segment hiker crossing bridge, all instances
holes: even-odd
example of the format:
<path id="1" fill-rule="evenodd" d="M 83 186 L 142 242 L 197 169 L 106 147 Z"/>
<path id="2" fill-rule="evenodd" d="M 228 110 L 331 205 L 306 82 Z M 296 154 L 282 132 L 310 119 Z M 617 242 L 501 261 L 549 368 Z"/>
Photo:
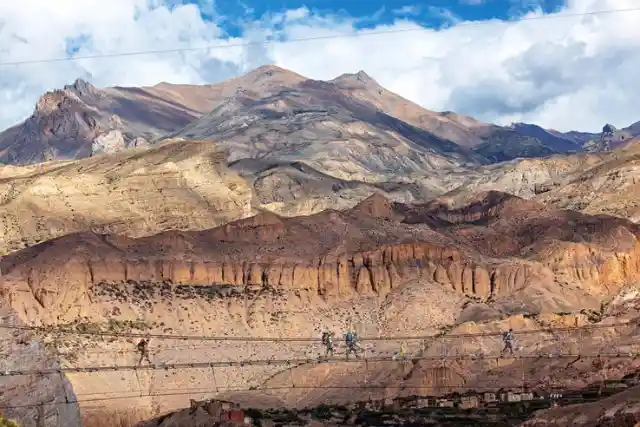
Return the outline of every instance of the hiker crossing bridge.
<path id="1" fill-rule="evenodd" d="M 582 359 L 635 359 L 640 358 L 640 353 L 616 353 L 580 354 L 530 354 L 507 356 L 496 354 L 479 355 L 475 354 L 460 354 L 449 356 L 433 356 L 405 357 L 401 359 L 395 356 L 346 359 L 335 357 L 331 358 L 301 359 L 256 359 L 200 362 L 186 363 L 166 363 L 143 365 L 124 365 L 102 366 L 67 367 L 33 370 L 7 370 L 0 372 L 0 376 L 14 376 L 45 375 L 73 373 L 85 373 L 111 371 L 132 371 L 207 368 L 258 366 L 269 366 L 273 365 L 289 367 L 300 366 L 307 364 L 330 363 L 348 363 L 407 362 L 453 360 L 460 361 L 476 361 L 501 359 L 512 360 L 526 360 L 559 359 L 571 360 Z"/>
<path id="2" fill-rule="evenodd" d="M 556 341 L 559 345 L 542 348 L 531 346 L 511 354 L 502 355 L 495 345 L 483 348 L 475 344 L 487 337 L 491 343 L 503 336 L 501 331 L 490 331 L 475 333 L 446 333 L 412 336 L 383 336 L 358 338 L 370 348 L 387 343 L 416 343 L 418 351 L 405 353 L 401 357 L 395 352 L 368 351 L 359 357 L 347 360 L 343 357 L 298 357 L 283 350 L 293 343 L 306 347 L 320 345 L 321 337 L 254 337 L 137 333 L 125 333 L 63 329 L 58 327 L 0 324 L 0 328 L 11 329 L 17 332 L 32 332 L 34 336 L 52 334 L 110 337 L 101 343 L 109 347 L 113 339 L 125 339 L 131 344 L 131 338 L 155 338 L 169 346 L 158 351 L 175 350 L 179 355 L 190 343 L 201 345 L 200 349 L 208 350 L 214 347 L 201 346 L 207 343 L 211 345 L 260 343 L 264 345 L 270 342 L 282 349 L 279 356 L 267 358 L 254 358 L 222 360 L 220 356 L 207 360 L 209 356 L 193 354 L 193 360 L 172 363 L 158 353 L 151 364 L 114 363 L 110 364 L 88 363 L 84 366 L 63 366 L 40 369 L 21 369 L 19 365 L 12 369 L 0 369 L 0 380 L 27 376 L 36 377 L 71 374 L 78 375 L 93 375 L 97 373 L 125 371 L 140 372 L 200 370 L 208 370 L 212 379 L 208 387 L 204 378 L 200 378 L 200 388 L 191 387 L 176 389 L 175 393 L 168 389 L 155 390 L 151 387 L 134 386 L 124 390 L 108 390 L 65 397 L 64 401 L 50 404 L 78 403 L 107 400 L 196 394 L 212 395 L 225 392 L 262 392 L 291 389 L 305 390 L 320 389 L 350 389 L 373 393 L 398 386 L 393 384 L 387 384 L 375 375 L 375 370 L 386 364 L 390 366 L 411 366 L 421 362 L 443 372 L 452 368 L 457 362 L 469 364 L 478 363 L 521 366 L 522 378 L 505 377 L 486 381 L 481 378 L 474 379 L 470 385 L 461 384 L 448 380 L 444 373 L 438 384 L 402 384 L 400 388 L 408 388 L 418 393 L 423 390 L 428 394 L 436 389 L 452 391 L 466 389 L 470 386 L 482 386 L 482 390 L 497 390 L 517 384 L 525 385 L 524 371 L 527 366 L 546 361 L 562 362 L 562 366 L 569 366 L 579 361 L 620 361 L 624 363 L 640 361 L 640 348 L 631 343 L 616 347 L 605 343 L 613 331 L 616 336 L 632 336 L 636 334 L 636 324 L 631 322 L 612 324 L 594 324 L 577 327 L 552 327 L 513 331 L 517 337 L 533 342 Z M 291 376 L 288 383 L 273 384 L 264 381 L 251 387 L 238 387 L 227 381 L 218 382 L 224 374 L 244 377 L 249 367 L 274 367 L 286 376 L 297 369 L 313 368 L 325 364 L 336 366 L 340 364 L 361 364 L 361 384 L 310 385 Z M 601 349 L 591 346 L 589 351 L 579 346 L 575 349 L 567 345 L 568 337 L 591 338 L 596 336 L 604 338 Z M 423 350 L 440 342 L 452 343 L 456 341 L 465 343 L 460 352 L 443 352 L 434 355 Z M 122 350 L 103 348 L 89 351 L 107 354 Z M 249 383 L 243 380 L 235 384 Z"/>

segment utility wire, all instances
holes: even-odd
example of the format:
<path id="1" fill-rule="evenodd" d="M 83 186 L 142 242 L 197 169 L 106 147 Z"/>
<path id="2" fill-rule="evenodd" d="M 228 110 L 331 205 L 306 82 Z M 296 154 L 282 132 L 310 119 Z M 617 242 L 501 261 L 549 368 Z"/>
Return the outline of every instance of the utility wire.
<path id="1" fill-rule="evenodd" d="M 328 359 L 316 358 L 239 360 L 181 363 L 170 363 L 143 365 L 124 365 L 77 367 L 65 367 L 35 370 L 10 370 L 0 371 L 0 377 L 27 376 L 35 375 L 40 376 L 67 373 L 87 373 L 113 371 L 132 371 L 188 369 L 203 368 L 230 367 L 285 365 L 289 367 L 307 364 L 338 363 L 355 363 L 396 362 L 409 361 L 414 362 L 427 360 L 434 361 L 452 360 L 461 361 L 465 360 L 474 361 L 493 360 L 502 357 L 502 354 L 466 354 L 431 356 L 403 357 L 391 356 L 348 359 L 333 357 Z M 547 352 L 536 354 L 510 355 L 509 359 L 522 360 L 542 360 L 587 358 L 635 359 L 640 355 L 632 352 L 622 353 L 618 352 L 612 353 L 581 354 L 567 353 L 561 353 L 555 354 Z"/>
<path id="2" fill-rule="evenodd" d="M 125 52 L 119 52 L 79 56 L 7 62 L 0 62 L 0 66 L 11 66 L 60 62 L 75 61 L 86 59 L 95 59 L 138 56 L 144 55 L 176 53 L 204 50 L 215 50 L 241 47 L 262 46 L 280 43 L 283 44 L 310 41 L 317 41 L 352 38 L 388 34 L 406 33 L 433 30 L 429 28 L 421 27 L 412 28 L 370 31 L 358 33 L 298 38 L 294 38 L 286 40 L 267 40 L 259 42 L 245 42 L 203 46 L 168 49 Z M 505 24 L 517 22 L 538 21 L 552 19 L 570 18 L 640 11 L 640 6 L 635 8 L 613 9 L 576 13 L 560 13 L 538 16 L 525 17 L 504 21 Z M 472 27 L 489 24 L 494 24 L 496 20 L 486 21 L 467 21 L 455 25 L 455 27 Z"/>
<path id="3" fill-rule="evenodd" d="M 321 338 L 297 337 L 252 337 L 230 336 L 187 335 L 173 334 L 131 333 L 84 331 L 45 326 L 28 326 L 5 324 L 0 324 L 0 329 L 8 329 L 28 331 L 43 333 L 52 333 L 107 337 L 164 339 L 183 340 L 254 342 L 321 342 Z M 391 336 L 369 337 L 359 337 L 357 341 L 408 341 L 442 339 L 488 337 L 502 336 L 503 332 L 493 332 L 475 333 L 440 334 L 412 336 Z M 548 328 L 514 331 L 516 335 L 526 335 L 563 332 L 575 332 L 633 326 L 635 324 L 630 321 L 611 324 L 595 325 L 589 325 L 577 327 Z"/>

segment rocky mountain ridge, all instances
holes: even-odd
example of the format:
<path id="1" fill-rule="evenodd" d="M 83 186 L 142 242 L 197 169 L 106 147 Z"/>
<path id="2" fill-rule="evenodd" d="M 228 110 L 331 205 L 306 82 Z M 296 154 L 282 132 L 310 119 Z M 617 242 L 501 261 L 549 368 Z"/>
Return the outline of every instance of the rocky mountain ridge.
<path id="1" fill-rule="evenodd" d="M 279 130 L 281 124 L 270 122 L 274 113 L 288 127 L 298 128 L 316 147 L 328 143 L 338 135 L 370 134 L 367 140 L 375 134 L 386 144 L 385 137 L 392 127 L 392 137 L 397 131 L 419 146 L 426 137 L 434 144 L 435 152 L 418 154 L 431 158 L 444 148 L 446 156 L 473 148 L 480 162 L 493 162 L 522 157 L 537 157 L 550 154 L 583 151 L 583 145 L 593 150 L 612 149 L 616 144 L 587 143 L 584 139 L 595 140 L 594 135 L 588 138 L 582 133 L 562 134 L 523 123 L 503 128 L 450 112 L 439 113 L 427 110 L 385 89 L 364 72 L 343 75 L 327 82 L 315 81 L 275 66 L 263 66 L 245 75 L 216 84 L 196 86 L 161 83 L 152 87 L 134 88 L 118 87 L 99 89 L 79 78 L 74 84 L 47 93 L 39 100 L 33 113 L 27 120 L 0 133 L 0 162 L 7 164 L 29 164 L 58 159 L 79 159 L 103 152 L 115 152 L 128 147 L 145 146 L 173 135 L 189 135 L 193 138 L 212 139 L 225 144 L 228 137 L 231 148 L 237 151 L 230 159 L 237 159 L 247 155 L 256 157 L 261 146 L 258 141 Z M 306 112 L 304 124 L 295 121 L 300 118 L 290 110 L 282 110 L 283 103 Z M 617 140 L 634 134 L 633 124 L 613 139 Z M 256 140 L 242 138 L 242 132 L 249 132 Z M 346 109 L 352 113 L 340 119 L 340 112 Z M 364 110 L 369 117 L 362 122 Z M 225 133 L 230 126 L 234 134 Z M 295 106 L 291 105 L 293 95 L 296 99 Z M 330 128 L 318 133 L 324 125 Z"/>

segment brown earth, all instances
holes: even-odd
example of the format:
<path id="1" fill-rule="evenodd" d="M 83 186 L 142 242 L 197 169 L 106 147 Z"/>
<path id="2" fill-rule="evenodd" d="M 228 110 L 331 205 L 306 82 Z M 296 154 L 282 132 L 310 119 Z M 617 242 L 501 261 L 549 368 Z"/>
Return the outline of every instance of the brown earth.
<path id="1" fill-rule="evenodd" d="M 447 338 L 447 333 L 539 329 L 541 333 L 517 338 L 525 353 L 566 351 L 567 345 L 581 354 L 607 348 L 636 352 L 637 330 L 623 327 L 596 333 L 559 337 L 542 331 L 549 325 L 582 326 L 590 322 L 609 323 L 638 317 L 633 289 L 639 269 L 638 226 L 624 219 L 559 210 L 502 193 L 488 192 L 463 207 L 452 209 L 435 202 L 427 205 L 402 205 L 376 195 L 346 211 L 327 211 L 305 217 L 285 218 L 267 212 L 206 231 L 167 232 L 137 239 L 84 232 L 61 237 L 3 257 L 2 295 L 28 324 L 50 324 L 90 331 L 128 331 L 219 336 L 315 337 L 326 327 L 341 332 L 352 326 L 362 337 L 444 333 L 442 340 L 404 343 L 413 355 L 497 354 L 501 346 L 498 336 L 472 339 Z M 499 363 L 489 356 L 484 362 L 450 361 L 443 367 L 429 360 L 408 364 L 401 362 L 306 364 L 291 369 L 278 365 L 157 371 L 87 372 L 68 375 L 80 400 L 110 397 L 106 402 L 81 404 L 85 410 L 101 408 L 125 410 L 133 405 L 151 415 L 185 406 L 186 396 L 199 399 L 220 391 L 225 396 L 238 397 L 230 388 L 259 388 L 240 396 L 249 399 L 272 397 L 294 407 L 348 399 L 414 394 L 425 390 L 440 393 L 463 387 L 521 386 L 524 378 L 540 387 L 553 381 L 580 384 L 599 378 L 588 360 L 567 367 L 567 359 L 530 361 L 525 368 L 512 358 Z M 321 351 L 317 344 L 183 340 L 151 340 L 154 363 L 189 363 L 213 360 L 315 358 Z M 41 337 L 66 366 L 129 365 L 137 361 L 133 339 L 78 336 L 49 332 Z M 365 342 L 367 354 L 389 357 L 398 351 L 402 341 Z M 627 358 L 611 364 L 610 375 L 637 370 L 637 362 Z M 330 387 L 361 387 L 364 380 L 379 386 L 373 391 Z M 258 390 L 262 387 L 289 387 L 292 381 L 299 387 L 289 390 Z M 312 390 L 303 386 L 326 387 Z"/>
<path id="2" fill-rule="evenodd" d="M 517 157 L 538 157 L 543 155 L 583 151 L 573 136 L 528 125 L 517 127 L 502 127 L 485 123 L 451 112 L 436 112 L 428 110 L 383 88 L 364 72 L 345 74 L 327 82 L 312 80 L 276 66 L 268 65 L 220 83 L 203 85 L 187 85 L 163 83 L 150 87 L 116 87 L 100 89 L 80 79 L 61 89 L 45 93 L 36 104 L 33 114 L 24 121 L 0 133 L 0 164 L 28 164 L 59 159 L 78 159 L 106 152 L 117 152 L 129 147 L 146 147 L 172 135 L 181 135 L 191 139 L 213 139 L 229 146 L 231 160 L 246 158 L 298 158 L 318 153 L 329 154 L 333 161 L 340 163 L 341 155 L 357 148 L 385 158 L 385 164 L 358 164 L 358 156 L 346 156 L 356 167 L 351 169 L 341 164 L 341 178 L 357 179 L 386 170 L 398 173 L 419 172 L 424 168 L 437 173 L 444 167 L 500 161 Z M 335 172 L 336 165 L 326 161 L 324 168 Z M 283 146 L 272 145 L 277 134 Z"/>
<path id="3" fill-rule="evenodd" d="M 612 152 L 600 154 L 601 160 L 585 170 L 573 174 L 565 184 L 540 195 L 536 199 L 547 204 L 552 204 L 561 208 L 578 210 L 590 214 L 603 213 L 627 218 L 637 222 L 640 218 L 640 179 L 637 174 L 640 167 L 640 140 L 631 140 Z"/>
<path id="4" fill-rule="evenodd" d="M 168 141 L 148 149 L 132 149 L 113 154 L 105 154 L 77 161 L 53 162 L 21 167 L 0 167 L 0 256 L 33 244 L 74 232 L 89 231 L 100 233 L 114 233 L 135 237 L 145 236 L 168 230 L 196 230 L 209 228 L 266 210 L 290 216 L 310 214 L 329 208 L 349 208 L 377 191 L 396 201 L 411 202 L 423 200 L 439 190 L 429 190 L 428 185 L 393 183 L 369 184 L 359 181 L 346 181 L 319 172 L 305 163 L 295 162 L 240 161 L 230 165 L 225 164 L 225 153 L 212 141 Z"/>
<path id="5" fill-rule="evenodd" d="M 461 184 L 450 190 L 445 190 L 439 197 L 442 202 L 452 206 L 465 204 L 479 192 L 494 190 L 503 191 L 559 208 L 574 210 L 593 215 L 604 214 L 613 215 L 636 221 L 640 218 L 640 209 L 637 201 L 639 194 L 640 182 L 637 175 L 640 140 L 633 139 L 627 142 L 611 152 L 569 155 L 557 155 L 543 158 L 525 159 L 480 167 L 465 175 Z"/>
<path id="6" fill-rule="evenodd" d="M 550 157 L 539 159 L 526 159 L 444 174 L 415 177 L 414 181 L 380 174 L 370 183 L 339 178 L 322 172 L 305 161 L 261 160 L 243 159 L 226 165 L 224 148 L 210 141 L 178 141 L 166 141 L 151 149 L 132 149 L 75 161 L 53 162 L 21 167 L 10 166 L 0 167 L 0 255 L 69 233 L 90 230 L 100 233 L 115 233 L 137 238 L 169 230 L 195 230 L 208 228 L 252 215 L 263 210 L 287 216 L 309 215 L 327 209 L 347 209 L 376 192 L 394 201 L 406 203 L 420 203 L 439 197 L 439 202 L 452 207 L 466 205 L 478 192 L 498 190 L 560 208 L 569 208 L 591 214 L 605 213 L 636 220 L 638 216 L 636 166 L 639 143 L 632 142 L 610 153 Z"/>

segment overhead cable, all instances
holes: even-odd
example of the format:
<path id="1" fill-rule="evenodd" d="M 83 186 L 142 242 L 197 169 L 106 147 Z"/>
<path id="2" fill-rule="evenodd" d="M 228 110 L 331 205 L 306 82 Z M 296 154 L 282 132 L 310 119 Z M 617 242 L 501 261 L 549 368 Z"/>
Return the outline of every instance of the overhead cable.
<path id="1" fill-rule="evenodd" d="M 284 40 L 268 40 L 256 42 L 246 42 L 219 44 L 193 47 L 185 47 L 170 49 L 148 50 L 139 51 L 106 53 L 55 58 L 0 62 L 0 66 L 12 66 L 61 62 L 108 58 L 140 56 L 145 55 L 179 53 L 206 50 L 214 50 L 280 44 L 285 44 L 301 42 L 367 37 L 377 35 L 433 31 L 433 29 L 420 26 L 416 28 L 408 28 L 370 31 L 366 30 L 356 33 L 342 34 L 323 36 L 292 38 Z M 456 24 L 455 27 L 468 27 L 492 24 L 499 22 L 507 24 L 518 22 L 539 21 L 553 19 L 560 19 L 633 12 L 640 11 L 640 7 L 630 8 L 612 9 L 574 13 L 566 13 L 562 12 L 538 16 L 527 16 L 515 19 L 503 21 L 494 20 L 472 21 L 467 21 Z M 224 39 L 221 43 L 225 43 Z"/>

